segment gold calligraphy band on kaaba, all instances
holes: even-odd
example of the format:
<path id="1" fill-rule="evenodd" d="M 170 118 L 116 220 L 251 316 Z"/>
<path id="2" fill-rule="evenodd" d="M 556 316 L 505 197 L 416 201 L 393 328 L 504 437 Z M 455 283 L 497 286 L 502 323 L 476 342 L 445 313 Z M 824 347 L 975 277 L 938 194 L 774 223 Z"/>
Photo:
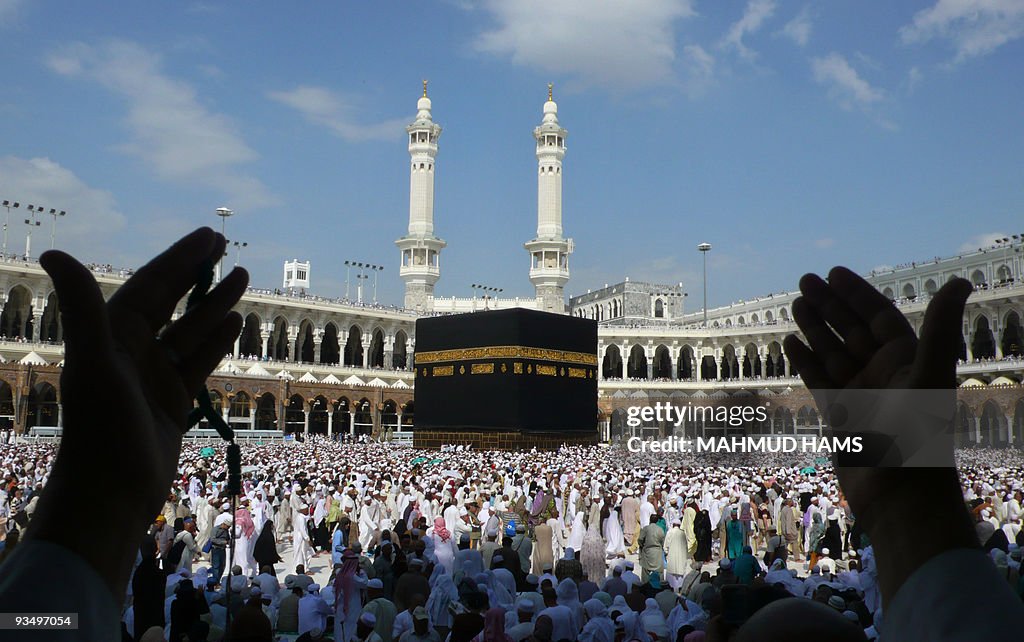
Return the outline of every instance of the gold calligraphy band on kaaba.
<path id="1" fill-rule="evenodd" d="M 472 361 L 491 359 L 520 359 L 561 362 L 568 364 L 598 366 L 598 358 L 596 354 L 519 346 L 490 346 L 482 347 L 424 352 L 416 352 L 414 358 L 417 365 L 447 362 Z"/>

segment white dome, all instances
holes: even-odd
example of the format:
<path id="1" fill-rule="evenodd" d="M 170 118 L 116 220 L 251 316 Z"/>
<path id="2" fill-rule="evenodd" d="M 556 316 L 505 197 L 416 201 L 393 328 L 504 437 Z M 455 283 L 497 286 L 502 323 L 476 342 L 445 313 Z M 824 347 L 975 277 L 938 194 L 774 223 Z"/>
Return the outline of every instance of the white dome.
<path id="1" fill-rule="evenodd" d="M 427 111 L 431 110 L 432 105 L 431 101 L 428 97 L 424 96 L 418 100 L 417 105 L 417 109 L 421 111 Z"/>

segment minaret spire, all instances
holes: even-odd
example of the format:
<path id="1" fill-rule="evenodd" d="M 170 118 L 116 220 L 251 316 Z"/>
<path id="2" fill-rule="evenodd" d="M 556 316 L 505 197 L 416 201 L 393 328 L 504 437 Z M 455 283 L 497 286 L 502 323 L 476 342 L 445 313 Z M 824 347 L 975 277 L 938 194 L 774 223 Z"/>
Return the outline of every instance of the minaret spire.
<path id="1" fill-rule="evenodd" d="M 548 83 L 548 100 L 544 103 L 542 123 L 533 132 L 536 143 L 536 154 L 538 161 L 538 190 L 537 237 L 524 245 L 531 256 L 530 279 L 535 288 L 539 310 L 561 313 L 565 313 L 564 287 L 569 279 L 568 255 L 573 251 L 572 240 L 564 238 L 562 224 L 562 162 L 566 153 L 565 140 L 567 132 L 559 123 L 557 115 L 557 105 L 553 100 L 553 85 Z"/>
<path id="2" fill-rule="evenodd" d="M 411 158 L 409 217 L 408 234 L 395 242 L 401 251 L 400 275 L 405 283 L 404 307 L 423 312 L 431 311 L 434 287 L 440 276 L 440 252 L 446 245 L 445 241 L 435 236 L 433 219 L 434 201 L 434 178 L 435 164 L 441 127 L 432 120 L 432 103 L 427 94 L 427 80 L 423 80 L 423 94 L 417 102 L 417 116 L 406 128 L 409 138 L 408 148 Z"/>

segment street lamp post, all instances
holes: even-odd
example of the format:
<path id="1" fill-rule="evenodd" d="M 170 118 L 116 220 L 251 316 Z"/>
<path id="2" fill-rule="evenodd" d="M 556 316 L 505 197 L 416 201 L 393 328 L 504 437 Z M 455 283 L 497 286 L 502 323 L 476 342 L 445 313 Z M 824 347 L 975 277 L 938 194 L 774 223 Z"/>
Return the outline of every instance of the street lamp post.
<path id="1" fill-rule="evenodd" d="M 54 249 L 55 245 L 55 227 L 57 218 L 66 216 L 66 211 L 62 210 L 59 211 L 53 208 L 50 208 L 48 213 L 53 217 L 53 220 L 51 228 L 51 248 L 49 249 Z"/>
<path id="2" fill-rule="evenodd" d="M 706 329 L 708 325 L 707 296 L 707 264 L 706 260 L 707 254 L 712 248 L 711 244 L 705 242 L 698 245 L 697 248 L 703 255 L 703 324 Z"/>
<path id="3" fill-rule="evenodd" d="M 234 214 L 233 210 L 225 207 L 220 207 L 215 210 L 215 214 L 222 219 L 222 236 L 225 236 L 226 224 L 226 219 Z M 222 261 L 218 261 L 216 267 L 216 280 L 219 282 L 222 278 Z"/>
<path id="4" fill-rule="evenodd" d="M 2 205 L 6 208 L 7 212 L 6 218 L 3 227 L 3 246 L 2 250 L 3 258 L 7 258 L 8 242 L 8 232 L 10 221 L 10 212 L 12 208 L 20 208 L 20 202 L 12 202 L 8 200 L 3 200 Z"/>
<path id="5" fill-rule="evenodd" d="M 247 246 L 247 242 L 234 241 L 233 245 L 236 249 L 236 259 L 235 264 L 236 268 L 239 265 L 240 261 L 241 250 Z"/>
<path id="6" fill-rule="evenodd" d="M 30 213 L 30 218 L 24 219 L 24 223 L 28 226 L 28 232 L 26 238 L 25 260 L 29 262 L 31 255 L 31 238 L 33 228 L 42 225 L 36 218 L 37 215 L 44 213 L 45 208 L 41 206 L 34 206 L 30 204 L 26 207 Z"/>

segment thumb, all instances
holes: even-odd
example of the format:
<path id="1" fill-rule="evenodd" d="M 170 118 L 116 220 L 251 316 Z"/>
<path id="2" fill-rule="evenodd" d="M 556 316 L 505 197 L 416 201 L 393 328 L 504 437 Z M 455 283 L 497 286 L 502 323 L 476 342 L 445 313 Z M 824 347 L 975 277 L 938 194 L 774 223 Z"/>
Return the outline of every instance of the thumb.
<path id="1" fill-rule="evenodd" d="M 961 278 L 954 278 L 945 284 L 934 296 L 927 308 L 922 326 L 912 375 L 919 388 L 955 388 L 955 367 L 963 339 L 962 332 L 962 321 L 966 300 L 973 291 L 973 287 L 969 281 Z"/>
<path id="2" fill-rule="evenodd" d="M 60 309 L 65 345 L 65 353 L 69 359 L 76 359 L 85 352 L 100 353 L 110 348 L 111 332 L 105 302 L 97 282 L 89 270 L 70 255 L 60 251 L 51 250 L 42 254 L 39 259 L 40 264 L 53 281 Z"/>

